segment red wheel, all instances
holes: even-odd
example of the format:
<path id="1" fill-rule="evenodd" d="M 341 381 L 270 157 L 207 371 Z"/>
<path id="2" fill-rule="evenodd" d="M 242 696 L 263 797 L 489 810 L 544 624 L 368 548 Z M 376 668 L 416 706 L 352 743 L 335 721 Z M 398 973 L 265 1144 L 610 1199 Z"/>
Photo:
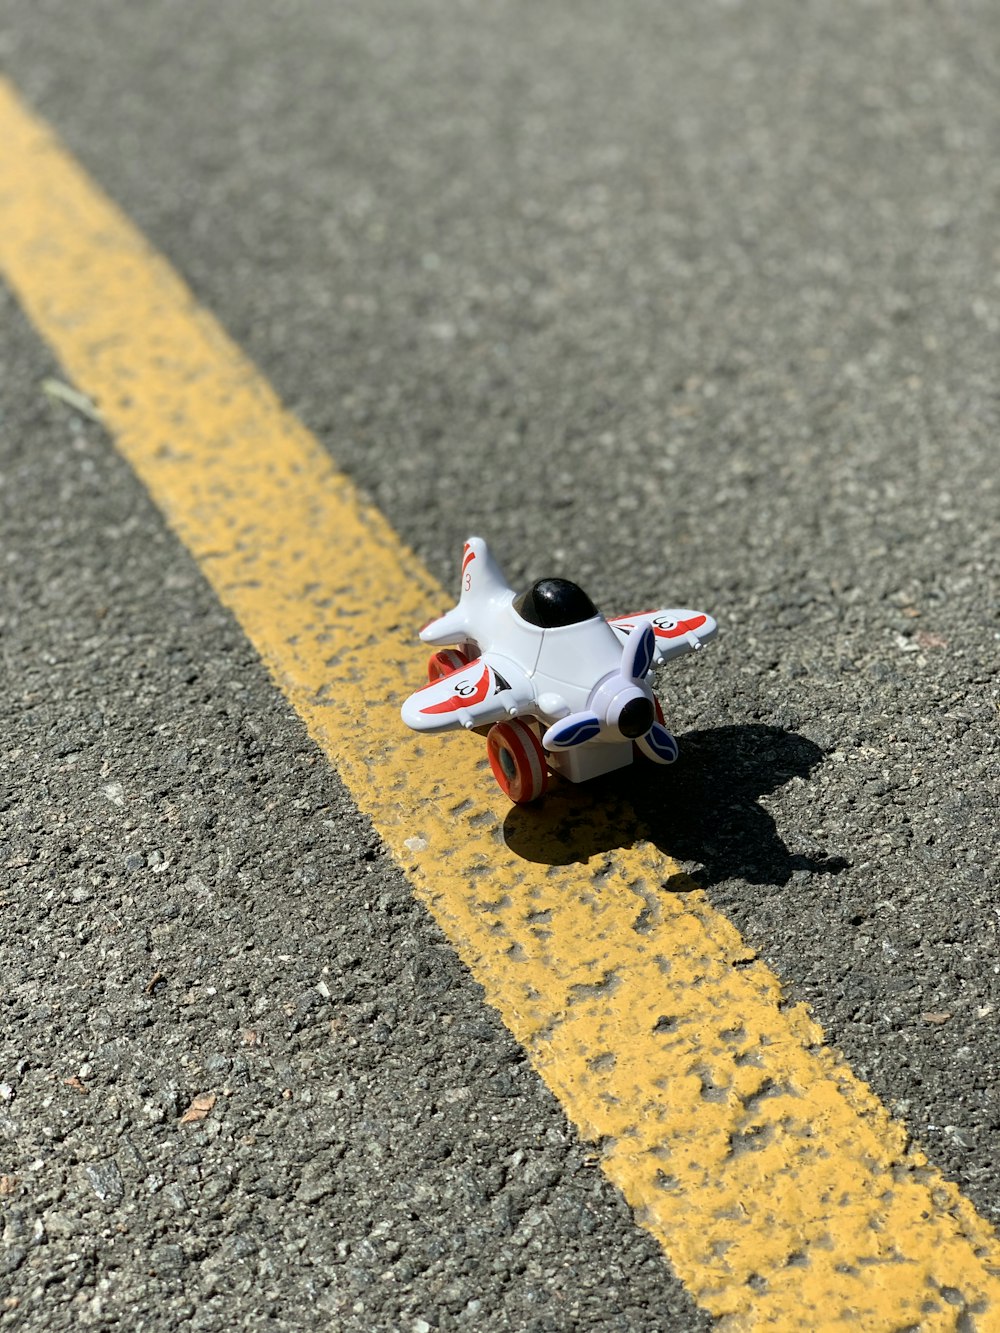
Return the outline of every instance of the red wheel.
<path id="1" fill-rule="evenodd" d="M 548 783 L 548 772 L 542 745 L 534 729 L 525 722 L 515 720 L 510 722 L 496 724 L 490 730 L 487 737 L 488 755 L 493 773 L 500 787 L 511 800 L 518 804 L 526 804 L 538 799 L 545 793 Z"/>
<path id="2" fill-rule="evenodd" d="M 458 649 L 446 649 L 435 652 L 430 658 L 427 667 L 428 680 L 431 684 L 468 664 L 470 659 L 465 653 Z"/>

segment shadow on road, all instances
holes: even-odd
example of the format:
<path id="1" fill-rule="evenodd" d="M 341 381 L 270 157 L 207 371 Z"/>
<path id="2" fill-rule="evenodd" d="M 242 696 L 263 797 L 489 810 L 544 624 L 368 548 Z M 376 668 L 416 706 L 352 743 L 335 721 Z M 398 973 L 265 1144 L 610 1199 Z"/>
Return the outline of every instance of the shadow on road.
<path id="1" fill-rule="evenodd" d="M 700 867 L 691 877 L 703 888 L 733 877 L 757 884 L 785 885 L 796 871 L 834 874 L 848 867 L 844 857 L 812 858 L 790 852 L 758 798 L 796 777 L 806 779 L 823 758 L 822 748 L 804 737 L 769 726 L 755 724 L 696 731 L 679 737 L 680 759 L 667 769 L 639 761 L 630 768 L 578 787 L 558 780 L 539 807 L 512 807 L 503 827 L 508 847 L 529 861 L 560 865 L 584 862 L 593 856 L 646 839 L 677 860 Z"/>

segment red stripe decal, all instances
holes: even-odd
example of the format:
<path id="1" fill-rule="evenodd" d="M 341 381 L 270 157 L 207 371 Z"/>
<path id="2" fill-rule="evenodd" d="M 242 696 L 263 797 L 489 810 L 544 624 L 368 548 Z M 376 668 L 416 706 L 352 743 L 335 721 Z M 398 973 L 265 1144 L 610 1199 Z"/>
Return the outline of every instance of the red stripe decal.
<path id="1" fill-rule="evenodd" d="M 484 700 L 487 696 L 490 685 L 491 673 L 489 667 L 484 667 L 482 676 L 471 692 L 467 694 L 456 694 L 442 702 L 425 707 L 420 710 L 422 714 L 442 714 L 473 706 Z M 435 683 L 434 689 L 439 688 L 439 683 Z"/>
<path id="2" fill-rule="evenodd" d="M 663 630 L 654 626 L 654 630 L 657 636 L 671 639 L 693 631 L 706 623 L 707 617 L 703 614 L 687 620 L 679 621 L 672 630 Z"/>
<path id="3" fill-rule="evenodd" d="M 467 547 L 464 555 L 461 571 L 463 575 L 467 567 L 476 557 L 475 551 Z"/>
<path id="4" fill-rule="evenodd" d="M 668 629 L 662 627 L 653 620 L 653 627 L 656 637 L 660 638 L 673 639 L 695 630 L 707 622 L 706 615 L 698 615 L 686 620 L 678 621 L 672 628 Z M 640 612 L 624 617 L 619 617 L 610 622 L 614 626 L 624 631 L 630 632 L 635 629 L 634 621 L 649 616 L 651 612 Z"/>

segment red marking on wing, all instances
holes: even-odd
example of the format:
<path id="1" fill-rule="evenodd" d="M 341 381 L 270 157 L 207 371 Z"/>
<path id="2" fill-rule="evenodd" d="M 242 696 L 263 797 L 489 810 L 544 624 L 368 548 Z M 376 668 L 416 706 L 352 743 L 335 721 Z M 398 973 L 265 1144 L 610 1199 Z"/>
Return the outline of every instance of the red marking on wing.
<path id="1" fill-rule="evenodd" d="M 442 714 L 473 706 L 483 701 L 489 692 L 491 674 L 489 667 L 484 667 L 482 676 L 476 685 L 473 693 L 466 695 L 456 695 L 439 703 L 427 706 L 419 711 L 424 714 Z"/>
<path id="2" fill-rule="evenodd" d="M 467 546 L 466 546 L 463 557 L 463 561 L 461 571 L 463 575 L 467 567 L 476 557 L 476 552 Z"/>
<path id="3" fill-rule="evenodd" d="M 654 634 L 658 638 L 674 639 L 695 630 L 706 623 L 707 617 L 703 615 L 699 615 L 686 620 L 679 620 L 674 627 L 668 630 L 653 623 Z M 610 623 L 626 631 L 632 631 L 635 627 L 633 621 L 649 615 L 653 612 L 638 612 L 626 617 L 619 617 Z"/>
<path id="4" fill-rule="evenodd" d="M 657 636 L 672 639 L 693 631 L 706 623 L 707 617 L 703 614 L 687 620 L 680 620 L 673 629 L 669 630 L 660 629 L 654 625 L 654 631 Z"/>
<path id="5" fill-rule="evenodd" d="M 652 616 L 655 612 L 651 610 L 649 611 L 642 611 L 621 616 L 609 620 L 609 624 L 625 631 L 630 632 L 635 628 L 634 622 L 640 618 Z"/>

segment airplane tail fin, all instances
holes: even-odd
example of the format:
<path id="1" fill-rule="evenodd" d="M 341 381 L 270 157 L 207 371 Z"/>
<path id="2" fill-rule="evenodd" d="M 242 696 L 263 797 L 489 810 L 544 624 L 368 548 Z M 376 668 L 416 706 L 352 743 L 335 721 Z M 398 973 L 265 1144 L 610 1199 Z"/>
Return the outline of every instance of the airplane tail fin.
<path id="1" fill-rule="evenodd" d="M 461 589 L 458 604 L 448 612 L 421 629 L 420 638 L 427 644 L 451 644 L 459 642 L 468 636 L 470 625 L 469 615 L 475 605 L 494 599 L 512 591 L 499 566 L 491 554 L 484 539 L 471 536 L 464 545 L 461 568 Z"/>

